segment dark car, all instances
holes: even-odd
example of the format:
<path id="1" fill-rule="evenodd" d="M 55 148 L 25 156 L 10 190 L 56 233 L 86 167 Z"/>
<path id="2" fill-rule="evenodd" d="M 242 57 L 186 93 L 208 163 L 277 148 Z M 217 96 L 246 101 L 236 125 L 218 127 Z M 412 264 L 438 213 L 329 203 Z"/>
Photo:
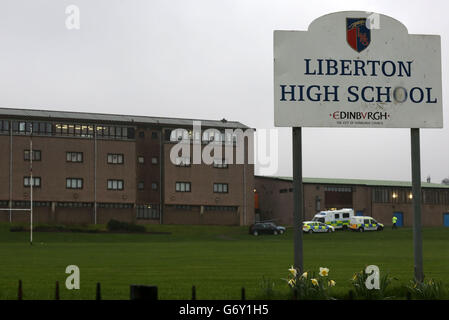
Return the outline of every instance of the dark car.
<path id="1" fill-rule="evenodd" d="M 260 234 L 273 234 L 275 235 L 282 234 L 286 231 L 285 227 L 279 226 L 272 222 L 261 222 L 251 225 L 249 229 L 249 233 L 255 236 L 257 236 Z"/>

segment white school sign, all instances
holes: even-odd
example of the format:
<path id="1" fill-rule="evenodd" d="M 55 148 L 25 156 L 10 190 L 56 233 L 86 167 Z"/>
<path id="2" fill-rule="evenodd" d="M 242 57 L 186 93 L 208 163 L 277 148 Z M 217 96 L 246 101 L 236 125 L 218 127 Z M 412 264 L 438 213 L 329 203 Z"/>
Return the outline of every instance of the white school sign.
<path id="1" fill-rule="evenodd" d="M 388 16 L 360 11 L 330 13 L 315 20 L 310 25 L 308 31 L 274 31 L 274 112 L 275 126 L 286 127 L 351 127 L 384 128 L 443 128 L 441 69 L 441 43 L 439 35 L 420 35 L 410 34 L 402 23 Z"/>

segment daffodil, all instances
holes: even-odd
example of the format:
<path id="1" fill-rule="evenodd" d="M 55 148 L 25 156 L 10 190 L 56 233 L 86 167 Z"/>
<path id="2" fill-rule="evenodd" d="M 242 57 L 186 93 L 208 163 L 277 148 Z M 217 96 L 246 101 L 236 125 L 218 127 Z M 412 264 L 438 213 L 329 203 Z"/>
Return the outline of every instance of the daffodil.
<path id="1" fill-rule="evenodd" d="M 357 278 L 357 273 L 355 273 L 352 279 L 354 282 Z"/>
<path id="2" fill-rule="evenodd" d="M 295 279 L 290 279 L 289 278 L 288 283 L 292 288 L 296 283 Z"/>
<path id="3" fill-rule="evenodd" d="M 291 267 L 289 270 L 290 272 L 293 276 L 294 277 L 296 278 L 297 274 L 297 270 L 292 266 Z"/>
<path id="4" fill-rule="evenodd" d="M 329 286 L 332 287 L 336 285 L 336 282 L 334 280 L 330 280 L 328 283 Z"/>
<path id="5" fill-rule="evenodd" d="M 329 270 L 328 268 L 324 268 L 320 267 L 320 270 L 319 275 L 325 277 L 323 276 L 328 276 Z"/>
<path id="6" fill-rule="evenodd" d="M 308 275 L 308 273 L 306 272 L 304 272 L 301 277 L 306 279 Z"/>
<path id="7" fill-rule="evenodd" d="M 319 285 L 318 284 L 318 283 L 317 279 L 313 278 L 314 279 L 311 279 L 312 284 L 315 286 Z"/>

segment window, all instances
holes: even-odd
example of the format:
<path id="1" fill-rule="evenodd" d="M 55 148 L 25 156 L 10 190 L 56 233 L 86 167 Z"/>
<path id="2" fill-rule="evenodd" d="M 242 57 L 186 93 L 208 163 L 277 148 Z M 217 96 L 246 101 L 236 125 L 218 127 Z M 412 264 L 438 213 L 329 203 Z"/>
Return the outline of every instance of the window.
<path id="1" fill-rule="evenodd" d="M 124 181 L 122 180 L 108 179 L 107 182 L 107 189 L 110 190 L 123 190 L 124 188 Z"/>
<path id="2" fill-rule="evenodd" d="M 139 133 L 139 137 L 142 138 L 146 137 L 145 136 L 145 135 L 144 131 L 140 131 Z"/>
<path id="3" fill-rule="evenodd" d="M 138 187 L 137 185 L 138 190 L 144 190 L 144 183 L 145 182 L 142 181 L 138 182 Z"/>
<path id="4" fill-rule="evenodd" d="M 349 218 L 350 216 L 350 214 L 348 213 L 343 213 L 343 218 Z"/>
<path id="5" fill-rule="evenodd" d="M 152 161 L 151 159 L 152 163 L 153 164 L 158 164 L 158 157 L 152 157 Z"/>
<path id="6" fill-rule="evenodd" d="M 158 204 L 148 204 L 146 205 L 137 205 L 136 208 L 137 213 L 136 218 L 139 219 L 160 219 L 159 206 Z"/>
<path id="7" fill-rule="evenodd" d="M 374 202 L 379 203 L 387 203 L 391 202 L 391 198 L 392 194 L 391 190 L 388 188 L 377 188 L 373 190 L 374 196 L 373 195 L 374 201 Z"/>
<path id="8" fill-rule="evenodd" d="M 158 188 L 158 184 L 155 182 L 153 182 L 152 185 L 152 190 L 157 190 Z"/>
<path id="9" fill-rule="evenodd" d="M 26 131 L 26 123 L 24 122 L 19 122 L 19 133 L 25 133 Z"/>
<path id="10" fill-rule="evenodd" d="M 9 121 L 7 120 L 0 120 L 0 133 L 9 133 Z"/>
<path id="11" fill-rule="evenodd" d="M 140 164 L 144 164 L 144 157 L 142 156 L 138 156 L 138 163 Z"/>
<path id="12" fill-rule="evenodd" d="M 189 182 L 176 182 L 176 186 L 175 188 L 176 192 L 190 192 L 191 190 L 191 183 Z"/>
<path id="13" fill-rule="evenodd" d="M 41 187 L 41 178 L 39 177 L 33 177 L 33 179 L 31 180 L 32 179 L 28 176 L 29 177 L 24 177 L 24 187 L 30 187 L 30 182 L 32 181 L 32 184 L 33 188 L 37 188 Z"/>
<path id="14" fill-rule="evenodd" d="M 39 150 L 33 150 L 32 152 L 33 156 L 32 157 L 32 161 L 41 161 L 41 151 Z M 24 150 L 24 160 L 30 160 L 30 150 Z"/>
<path id="15" fill-rule="evenodd" d="M 69 162 L 76 162 L 80 163 L 83 162 L 83 153 L 81 152 L 67 152 L 66 155 L 66 161 Z"/>
<path id="16" fill-rule="evenodd" d="M 340 218 L 340 214 L 335 214 L 335 219 L 339 219 Z"/>
<path id="17" fill-rule="evenodd" d="M 156 132 L 152 132 L 152 139 L 157 139 L 158 137 L 158 133 Z"/>
<path id="18" fill-rule="evenodd" d="M 213 188 L 213 192 L 216 193 L 227 193 L 228 191 L 228 184 L 226 183 L 214 183 Z"/>
<path id="19" fill-rule="evenodd" d="M 66 188 L 69 189 L 82 189 L 83 187 L 83 179 L 81 178 L 66 178 Z"/>
<path id="20" fill-rule="evenodd" d="M 124 155 L 122 154 L 108 154 L 107 156 L 107 160 L 108 164 L 123 164 L 124 162 Z"/>
<path id="21" fill-rule="evenodd" d="M 228 165 L 226 159 L 214 159 L 214 163 L 213 164 L 214 168 L 228 168 Z"/>

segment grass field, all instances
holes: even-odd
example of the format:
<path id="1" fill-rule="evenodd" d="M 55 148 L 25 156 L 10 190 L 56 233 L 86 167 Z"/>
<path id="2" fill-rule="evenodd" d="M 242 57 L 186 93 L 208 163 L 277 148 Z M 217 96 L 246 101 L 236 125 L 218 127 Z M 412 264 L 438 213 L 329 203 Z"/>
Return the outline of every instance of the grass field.
<path id="1" fill-rule="evenodd" d="M 172 234 L 99 234 L 77 233 L 51 233 L 43 232 L 34 234 L 34 245 L 30 246 L 28 232 L 9 232 L 9 224 L 0 224 L 0 299 L 16 299 L 18 280 L 22 279 L 24 299 L 54 299 L 55 281 L 60 281 L 61 299 L 95 299 L 95 283 L 101 282 L 103 299 L 129 299 L 129 284 L 158 285 L 160 299 L 190 299 L 192 285 L 197 286 L 197 299 L 239 299 L 241 287 L 245 287 L 248 299 L 257 298 L 261 292 L 260 285 L 263 278 L 272 280 L 275 284 L 274 289 L 283 294 L 289 292 L 284 279 L 293 260 L 293 229 L 288 229 L 286 234 L 277 236 L 267 235 L 256 237 L 249 235 L 246 227 L 188 226 L 159 225 L 146 227 L 149 231 L 168 232 Z M 413 277 L 413 256 L 412 229 L 404 228 L 392 231 L 356 233 L 350 232 L 304 235 L 304 265 L 306 270 L 313 271 L 323 267 L 330 268 L 330 278 L 335 280 L 337 284 L 333 291 L 336 296 L 343 296 L 351 287 L 351 276 L 365 266 L 372 264 L 379 266 L 381 274 L 387 272 L 397 279 L 391 284 L 398 287 L 408 284 Z M 449 282 L 449 228 L 425 228 L 423 232 L 424 246 L 424 269 L 426 277 L 442 281 L 447 286 Z M 74 264 L 80 268 L 81 290 L 67 290 L 64 285 L 66 277 L 65 267 Z"/>

